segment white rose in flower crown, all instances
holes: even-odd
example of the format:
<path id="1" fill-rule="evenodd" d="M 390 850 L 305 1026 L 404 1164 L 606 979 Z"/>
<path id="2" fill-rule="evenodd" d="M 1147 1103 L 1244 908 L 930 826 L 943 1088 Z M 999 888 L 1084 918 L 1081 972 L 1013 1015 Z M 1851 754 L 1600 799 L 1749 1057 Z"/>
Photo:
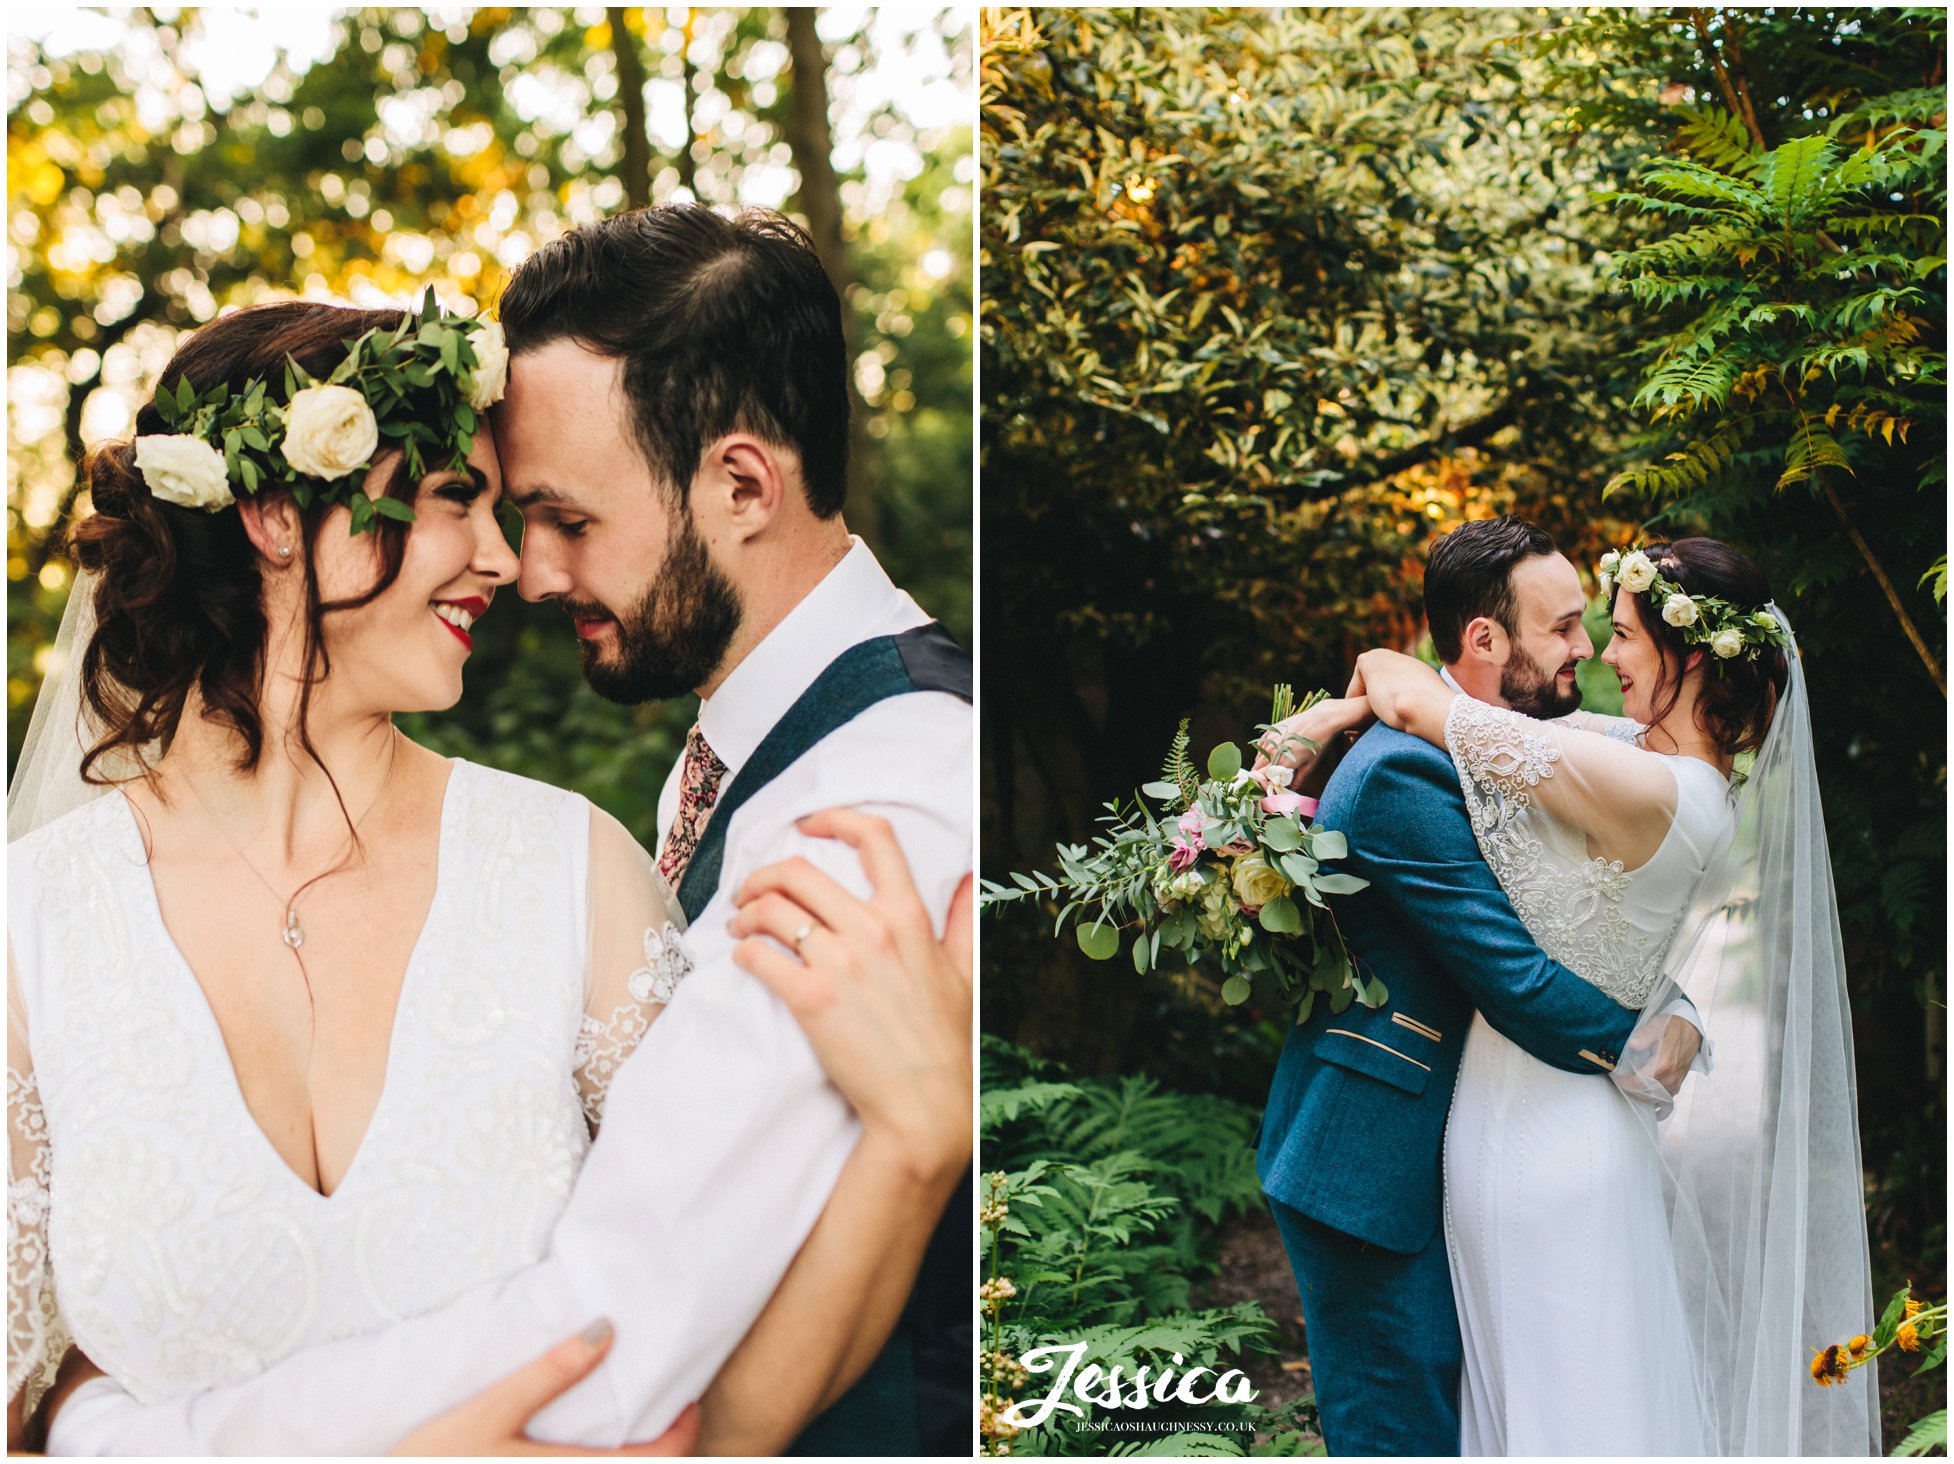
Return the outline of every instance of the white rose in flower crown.
<path id="1" fill-rule="evenodd" d="M 1232 870 L 1232 881 L 1235 892 L 1243 905 L 1258 908 L 1289 892 L 1292 887 L 1291 882 L 1269 865 L 1261 854 L 1248 854 L 1235 859 Z"/>
<path id="2" fill-rule="evenodd" d="M 1716 633 L 1711 642 L 1711 649 L 1716 656 L 1723 659 L 1730 659 L 1740 654 L 1744 648 L 1744 639 L 1741 631 L 1734 627 L 1728 627 Z"/>
<path id="3" fill-rule="evenodd" d="M 1638 550 L 1630 553 L 1621 560 L 1616 576 L 1622 588 L 1631 593 L 1640 593 L 1648 589 L 1656 577 L 1656 571 L 1652 563 L 1644 553 Z"/>
<path id="4" fill-rule="evenodd" d="M 488 322 L 472 333 L 471 340 L 477 359 L 469 401 L 471 407 L 478 411 L 485 410 L 500 401 L 506 391 L 509 357 L 504 334 L 498 322 Z"/>
<path id="5" fill-rule="evenodd" d="M 152 496 L 162 501 L 213 512 L 234 503 L 224 456 L 198 436 L 180 435 L 140 435 L 135 442 L 135 464 Z"/>
<path id="6" fill-rule="evenodd" d="M 1760 611 L 1754 613 L 1752 617 L 1753 622 L 1760 628 L 1768 631 L 1778 629 L 1778 622 L 1775 616 L 1769 611 Z"/>
<path id="7" fill-rule="evenodd" d="M 1688 596 L 1681 594 L 1672 594 L 1665 601 L 1662 611 L 1663 618 L 1669 625 L 1677 627 L 1686 627 L 1696 622 L 1698 618 L 1698 610 L 1694 603 Z"/>
<path id="8" fill-rule="evenodd" d="M 371 409 L 358 391 L 339 385 L 318 385 L 298 391 L 286 411 L 286 429 L 282 449 L 285 459 L 302 474 L 326 480 L 339 479 L 368 463 L 379 443 L 378 424 Z"/>
<path id="9" fill-rule="evenodd" d="M 1621 552 L 1614 550 L 1609 550 L 1602 556 L 1597 566 L 1597 574 L 1605 576 L 1612 576 L 1617 573 L 1621 560 Z"/>

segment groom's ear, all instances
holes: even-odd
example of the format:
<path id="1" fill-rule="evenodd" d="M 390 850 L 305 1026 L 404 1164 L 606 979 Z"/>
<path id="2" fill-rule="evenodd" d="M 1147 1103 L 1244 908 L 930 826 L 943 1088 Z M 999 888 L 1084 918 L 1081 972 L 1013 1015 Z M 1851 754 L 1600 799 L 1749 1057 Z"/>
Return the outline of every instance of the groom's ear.
<path id="1" fill-rule="evenodd" d="M 773 523 L 786 503 L 788 493 L 794 491 L 778 449 L 751 434 L 733 433 L 716 440 L 705 454 L 690 496 L 695 511 L 708 505 L 737 539 L 749 539 Z"/>
<path id="2" fill-rule="evenodd" d="M 1470 620 L 1462 632 L 1461 643 L 1466 656 L 1483 660 L 1491 664 L 1503 666 L 1509 654 L 1510 640 L 1504 628 L 1493 617 L 1481 616 Z"/>

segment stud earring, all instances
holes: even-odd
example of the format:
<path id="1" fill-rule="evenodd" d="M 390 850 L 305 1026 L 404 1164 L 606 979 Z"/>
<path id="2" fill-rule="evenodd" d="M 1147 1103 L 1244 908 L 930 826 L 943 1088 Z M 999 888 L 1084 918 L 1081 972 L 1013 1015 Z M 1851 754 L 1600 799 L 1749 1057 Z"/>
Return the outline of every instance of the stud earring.
<path id="1" fill-rule="evenodd" d="M 278 547 L 278 552 L 281 557 L 289 557 L 291 553 L 291 547 L 288 545 L 282 545 Z"/>

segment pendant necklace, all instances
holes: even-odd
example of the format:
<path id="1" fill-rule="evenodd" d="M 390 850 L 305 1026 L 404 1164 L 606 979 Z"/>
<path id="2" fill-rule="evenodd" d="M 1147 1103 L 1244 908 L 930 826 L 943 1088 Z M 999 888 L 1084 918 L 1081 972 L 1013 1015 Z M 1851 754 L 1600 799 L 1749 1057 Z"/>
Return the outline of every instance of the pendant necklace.
<path id="1" fill-rule="evenodd" d="M 241 863 L 274 898 L 286 907 L 285 922 L 280 934 L 281 942 L 296 955 L 306 939 L 295 907 L 299 896 L 309 887 L 334 871 L 329 868 L 298 886 L 289 897 L 280 897 L 278 891 L 263 875 L 224 828 L 192 781 L 190 790 Z M 391 742 L 388 769 L 380 789 L 353 825 L 353 834 L 371 814 L 390 784 L 397 759 L 399 734 L 396 728 Z"/>

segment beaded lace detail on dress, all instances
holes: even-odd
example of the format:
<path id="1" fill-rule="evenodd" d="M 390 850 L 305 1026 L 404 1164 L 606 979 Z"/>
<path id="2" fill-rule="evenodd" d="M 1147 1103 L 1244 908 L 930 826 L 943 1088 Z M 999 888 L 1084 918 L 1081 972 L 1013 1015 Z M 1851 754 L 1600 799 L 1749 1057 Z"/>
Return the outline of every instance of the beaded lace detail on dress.
<path id="1" fill-rule="evenodd" d="M 1447 747 L 1457 767 L 1473 831 L 1484 858 L 1542 950 L 1624 1006 L 1640 1009 L 1656 987 L 1674 927 L 1655 933 L 1624 918 L 1623 907 L 1636 876 L 1619 861 L 1586 856 L 1583 837 L 1536 806 L 1533 790 L 1555 774 L 1562 757 L 1552 725 L 1459 694 L 1450 705 L 1445 730 Z M 1611 727 L 1606 734 L 1631 739 Z"/>
<path id="2" fill-rule="evenodd" d="M 593 1138 L 601 1125 L 604 1103 L 617 1068 L 636 1047 L 652 1020 L 649 1008 L 669 1003 L 691 966 L 675 923 L 668 921 L 661 927 L 648 928 L 643 935 L 644 964 L 631 972 L 625 984 L 631 999 L 616 1006 L 604 1022 L 586 1012 L 580 1023 L 574 1060 L 587 1123 Z"/>

